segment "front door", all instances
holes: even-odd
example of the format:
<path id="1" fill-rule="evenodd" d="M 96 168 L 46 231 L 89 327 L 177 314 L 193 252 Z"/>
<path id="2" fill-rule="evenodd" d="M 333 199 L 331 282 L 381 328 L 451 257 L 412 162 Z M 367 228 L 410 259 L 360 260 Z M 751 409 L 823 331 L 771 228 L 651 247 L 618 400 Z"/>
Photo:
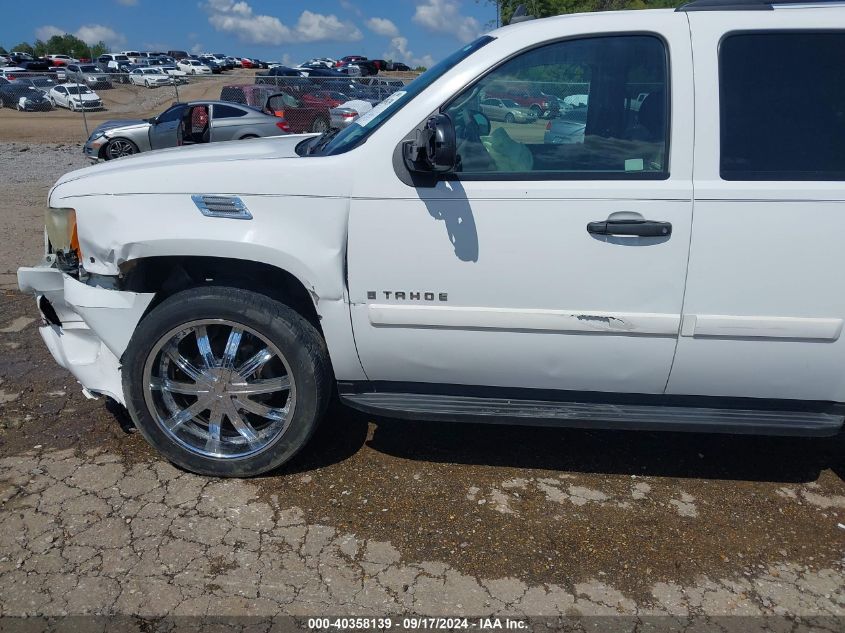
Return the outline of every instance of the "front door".
<path id="1" fill-rule="evenodd" d="M 349 289 L 355 340 L 369 380 L 656 394 L 664 392 L 677 342 L 686 271 L 691 221 L 692 96 L 689 34 L 684 16 L 674 14 L 657 19 L 658 34 L 622 33 L 547 43 L 515 56 L 470 86 L 442 108 L 456 125 L 461 162 L 455 173 L 430 188 L 403 185 L 396 173 L 382 174 L 389 182 L 361 188 L 352 200 L 349 242 Z M 547 121 L 488 123 L 479 114 L 486 96 L 528 84 L 563 99 L 570 94 L 588 94 L 586 126 L 580 142 L 561 144 L 546 142 Z M 633 106 L 639 93 L 650 93 L 638 112 Z"/>
<path id="2" fill-rule="evenodd" d="M 150 145 L 152 149 L 160 149 L 172 147 L 176 147 L 179 143 L 180 125 L 182 121 L 182 116 L 186 106 L 182 105 L 176 105 L 167 110 L 158 117 L 155 123 L 150 126 Z"/>

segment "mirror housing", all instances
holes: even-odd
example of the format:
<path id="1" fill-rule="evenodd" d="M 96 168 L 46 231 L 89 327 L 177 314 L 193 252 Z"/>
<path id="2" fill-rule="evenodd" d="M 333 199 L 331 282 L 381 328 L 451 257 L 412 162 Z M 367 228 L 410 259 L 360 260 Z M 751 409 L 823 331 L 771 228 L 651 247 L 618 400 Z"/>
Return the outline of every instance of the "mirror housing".
<path id="1" fill-rule="evenodd" d="M 428 119 L 422 130 L 418 130 L 414 141 L 406 141 L 403 147 L 403 157 L 406 165 L 410 172 L 435 174 L 448 172 L 454 170 L 457 162 L 457 146 L 454 126 L 449 116 L 445 114 L 438 114 Z"/>

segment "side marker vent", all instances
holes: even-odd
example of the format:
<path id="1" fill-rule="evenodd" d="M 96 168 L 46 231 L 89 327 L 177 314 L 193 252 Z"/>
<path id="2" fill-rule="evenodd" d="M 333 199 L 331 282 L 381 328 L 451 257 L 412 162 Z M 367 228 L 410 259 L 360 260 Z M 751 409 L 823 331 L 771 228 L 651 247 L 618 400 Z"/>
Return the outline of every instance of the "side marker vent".
<path id="1" fill-rule="evenodd" d="M 208 217 L 251 220 L 253 217 L 241 199 L 236 196 L 206 195 L 193 195 L 192 200 L 202 214 Z"/>

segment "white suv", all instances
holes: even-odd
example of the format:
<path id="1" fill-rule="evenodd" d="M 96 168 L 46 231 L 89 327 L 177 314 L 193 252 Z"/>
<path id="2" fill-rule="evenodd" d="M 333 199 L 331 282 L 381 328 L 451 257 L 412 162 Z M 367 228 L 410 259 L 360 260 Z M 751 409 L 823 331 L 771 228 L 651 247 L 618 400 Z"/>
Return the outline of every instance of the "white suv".
<path id="1" fill-rule="evenodd" d="M 588 14 L 522 22 L 495 31 L 461 48 L 342 131 L 164 150 L 71 172 L 49 193 L 47 261 L 19 271 L 19 287 L 38 296 L 46 345 L 90 394 L 102 394 L 126 405 L 144 437 L 174 462 L 192 471 L 225 476 L 259 474 L 287 461 L 308 441 L 336 386 L 343 403 L 368 412 L 402 418 L 825 436 L 841 431 L 845 398 L 845 290 L 841 281 L 845 263 L 845 8 L 790 4 L 763 11 L 724 6 L 720 0 L 701 0 L 681 9 Z M 481 95 L 521 94 L 588 95 L 579 141 L 544 143 L 547 120 L 491 123 L 480 111 Z"/>

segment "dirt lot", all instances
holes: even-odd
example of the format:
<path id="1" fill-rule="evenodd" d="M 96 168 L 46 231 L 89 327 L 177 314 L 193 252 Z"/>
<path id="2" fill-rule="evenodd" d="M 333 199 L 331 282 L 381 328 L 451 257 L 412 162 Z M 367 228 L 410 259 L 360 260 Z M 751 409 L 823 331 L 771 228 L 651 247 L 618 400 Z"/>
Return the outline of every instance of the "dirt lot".
<path id="1" fill-rule="evenodd" d="M 793 625 L 774 616 L 801 617 L 821 631 L 845 631 L 845 441 L 560 430 L 415 423 L 371 418 L 336 405 L 306 452 L 281 471 L 250 481 L 219 481 L 184 473 L 167 464 L 100 401 L 86 401 L 71 377 L 55 365 L 38 336 L 33 301 L 15 291 L 14 269 L 38 260 L 42 246 L 41 221 L 47 190 L 60 173 L 85 164 L 79 145 L 28 145 L 24 129 L 17 143 L 0 142 L 0 235 L 0 468 L 0 615 L 137 614 L 152 618 L 177 615 L 387 614 L 482 615 L 501 613 L 530 616 L 625 615 L 617 630 L 633 630 L 649 620 L 692 630 L 790 629 Z M 8 140 L 11 128 L 1 124 L 0 139 Z M 717 616 L 755 616 L 721 620 Z"/>

